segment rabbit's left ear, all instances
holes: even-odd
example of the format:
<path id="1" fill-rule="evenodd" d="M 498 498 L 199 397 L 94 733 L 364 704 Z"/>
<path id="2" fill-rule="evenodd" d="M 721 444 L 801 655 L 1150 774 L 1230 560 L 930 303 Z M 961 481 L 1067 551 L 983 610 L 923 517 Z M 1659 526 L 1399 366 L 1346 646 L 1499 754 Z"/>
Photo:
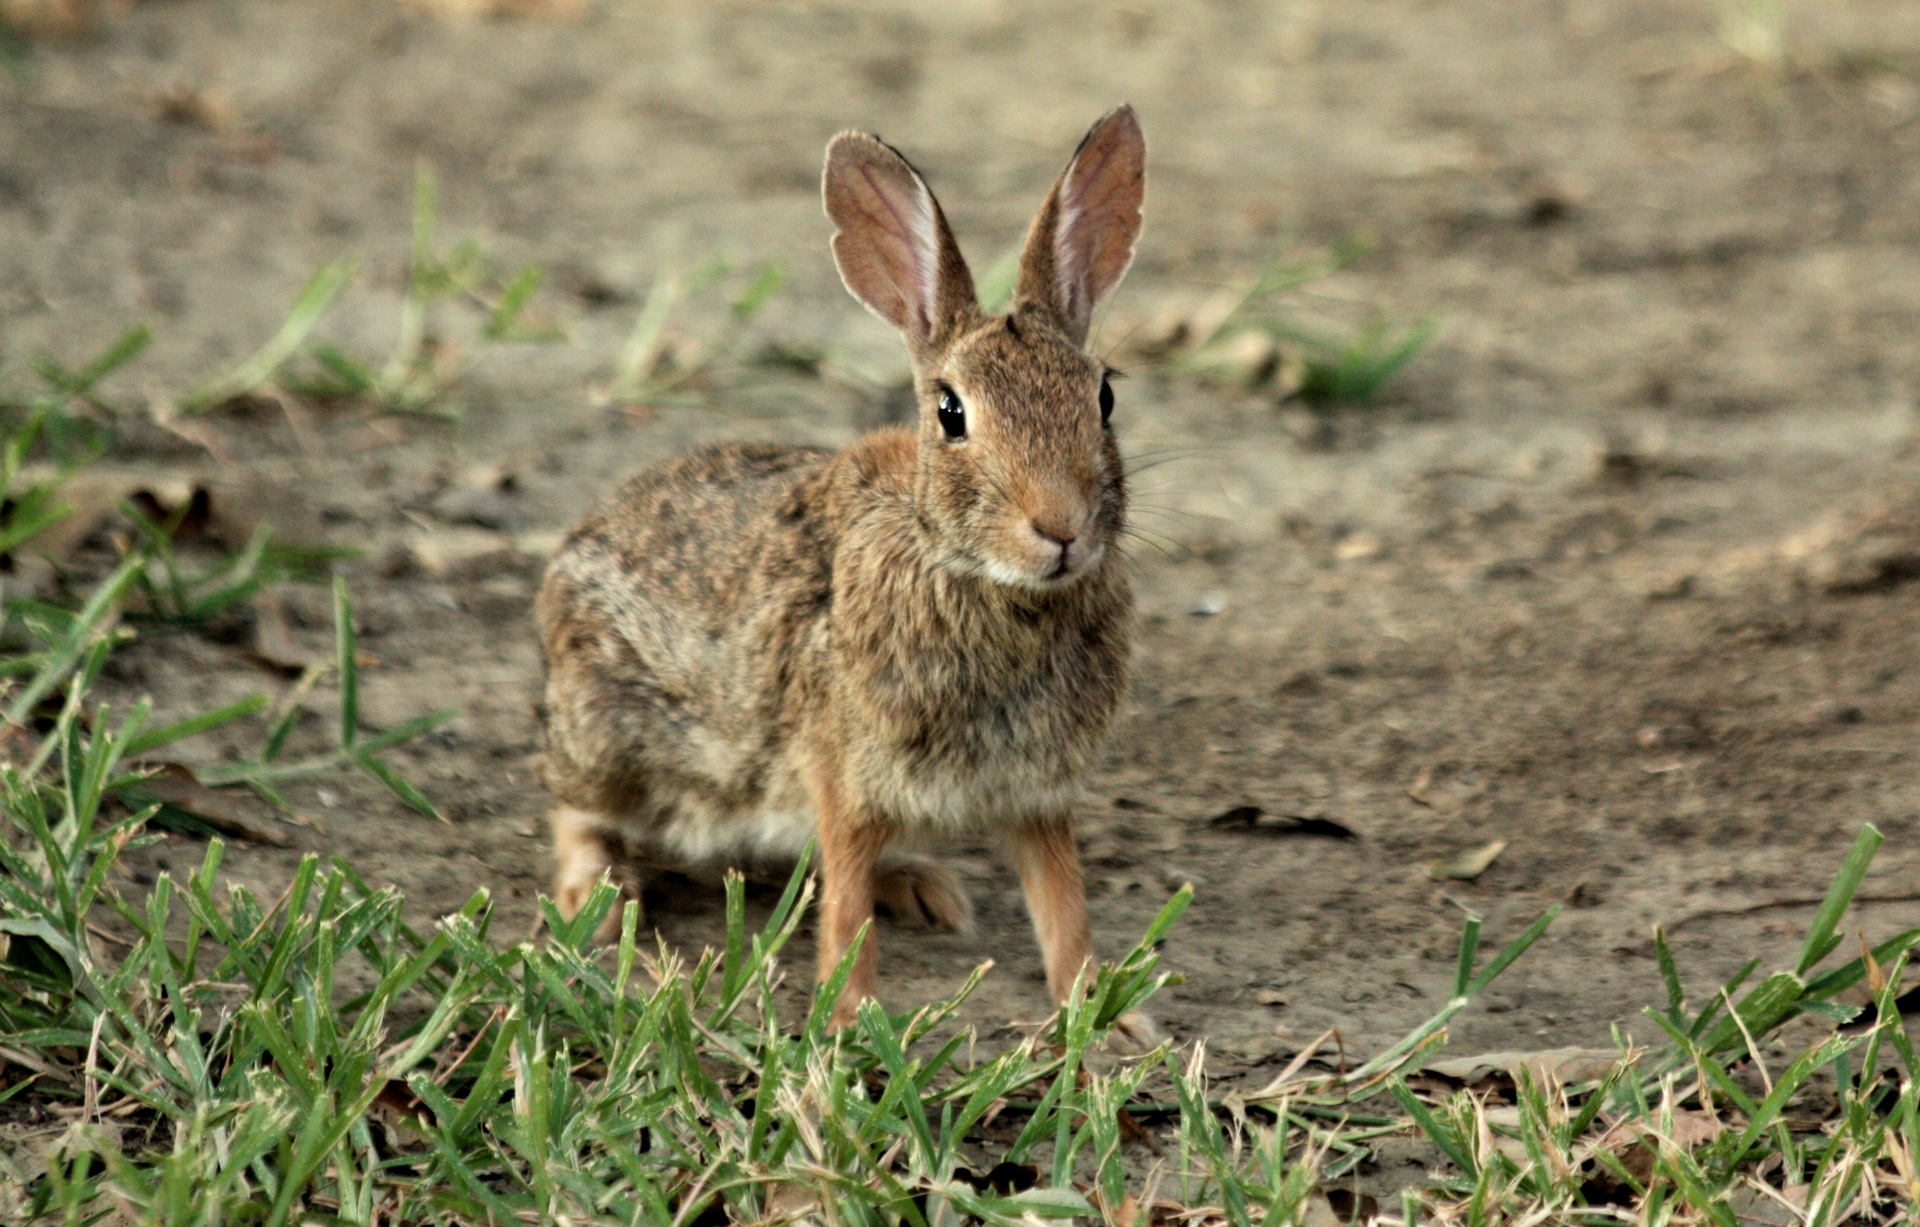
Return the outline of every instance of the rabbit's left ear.
<path id="1" fill-rule="evenodd" d="M 1142 224 L 1145 140 L 1132 106 L 1123 104 L 1103 117 L 1089 130 L 1033 221 L 1022 252 L 1015 298 L 1015 312 L 1040 312 L 1049 316 L 1077 344 L 1084 344 L 1095 306 L 1118 285 L 1131 263 Z"/>

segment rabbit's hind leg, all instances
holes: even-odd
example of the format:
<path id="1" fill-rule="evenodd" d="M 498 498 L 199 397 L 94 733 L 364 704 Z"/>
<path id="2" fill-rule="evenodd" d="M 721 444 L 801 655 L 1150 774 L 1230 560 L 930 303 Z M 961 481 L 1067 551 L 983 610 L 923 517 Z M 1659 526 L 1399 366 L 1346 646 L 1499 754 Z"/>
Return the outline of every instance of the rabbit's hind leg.
<path id="1" fill-rule="evenodd" d="M 908 854 L 886 856 L 875 871 L 875 900 L 895 921 L 910 925 L 964 933 L 971 928 L 972 916 L 970 900 L 959 878 L 953 871 L 929 857 Z"/>
<path id="2" fill-rule="evenodd" d="M 561 916 L 571 919 L 583 907 L 603 876 L 609 877 L 620 893 L 620 898 L 599 925 L 594 936 L 601 942 L 614 940 L 620 932 L 622 905 L 630 899 L 639 909 L 639 923 L 646 923 L 639 883 L 624 855 L 623 842 L 616 827 L 602 815 L 562 804 L 550 814 L 550 823 L 557 866 L 552 895 Z"/>

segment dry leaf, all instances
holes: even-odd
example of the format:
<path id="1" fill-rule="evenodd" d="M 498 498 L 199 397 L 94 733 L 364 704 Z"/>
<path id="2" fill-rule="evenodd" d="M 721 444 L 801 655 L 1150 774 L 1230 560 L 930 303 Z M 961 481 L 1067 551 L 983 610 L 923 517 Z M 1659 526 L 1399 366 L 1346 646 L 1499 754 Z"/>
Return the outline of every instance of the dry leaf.
<path id="1" fill-rule="evenodd" d="M 214 789 L 200 783 L 189 767 L 175 762 L 163 765 L 162 773 L 126 789 L 130 799 L 162 803 L 182 810 L 220 833 L 273 846 L 288 846 L 293 841 L 286 833 L 259 817 L 255 810 L 237 793 Z"/>
<path id="2" fill-rule="evenodd" d="M 1208 825 L 1214 829 L 1256 832 L 1272 836 L 1303 835 L 1325 836 L 1345 840 L 1358 839 L 1356 832 L 1343 824 L 1330 819 L 1295 815 L 1269 814 L 1258 806 L 1245 805 L 1232 808 L 1210 819 Z"/>
<path id="3" fill-rule="evenodd" d="M 1507 840 L 1497 839 L 1475 850 L 1464 853 L 1450 860 L 1433 862 L 1428 868 L 1429 876 L 1436 880 L 1475 880 L 1487 870 L 1509 844 Z"/>
<path id="4" fill-rule="evenodd" d="M 1623 1154 L 1636 1146 L 1656 1146 L 1666 1141 L 1688 1152 L 1717 1138 L 1725 1126 L 1712 1114 L 1691 1109 L 1677 1108 L 1672 1111 L 1672 1127 L 1664 1134 L 1655 1131 L 1653 1118 L 1625 1120 L 1614 1124 L 1592 1145 L 1596 1148 Z"/>
<path id="5" fill-rule="evenodd" d="M 1469 780 L 1449 765 L 1423 767 L 1405 793 L 1409 799 L 1420 805 L 1447 813 L 1458 812 L 1485 791 L 1485 783 L 1479 779 Z"/>
<path id="6" fill-rule="evenodd" d="M 1309 1197 L 1303 1207 L 1299 1222 L 1301 1227 L 1345 1227 L 1346 1222 L 1334 1210 L 1324 1193 Z"/>
<path id="7" fill-rule="evenodd" d="M 1344 562 L 1365 560 L 1381 553 L 1383 546 L 1379 538 L 1370 533 L 1358 532 L 1344 537 L 1335 545 L 1333 553 L 1336 560 Z"/>
<path id="8" fill-rule="evenodd" d="M 200 127 L 217 132 L 233 129 L 238 121 L 238 112 L 230 93 L 217 87 L 201 87 L 184 84 L 178 84 L 156 91 L 152 98 L 153 106 L 160 117 L 171 122 Z"/>
<path id="9" fill-rule="evenodd" d="M 1620 1054 L 1614 1049 L 1565 1047 L 1538 1051 L 1505 1051 L 1427 1062 L 1422 1069 L 1467 1084 L 1474 1084 L 1495 1073 L 1517 1080 L 1520 1069 L 1526 1069 L 1538 1082 L 1553 1081 L 1563 1085 L 1601 1080 L 1620 1061 Z"/>
<path id="10" fill-rule="evenodd" d="M 412 558 L 422 571 L 437 578 L 474 576 L 495 571 L 510 562 L 514 552 L 512 542 L 503 535 L 479 529 L 450 528 L 416 536 L 411 543 Z"/>
<path id="11" fill-rule="evenodd" d="M 294 638 L 288 623 L 284 600 L 278 589 L 269 587 L 256 594 L 252 601 L 254 616 L 253 643 L 247 654 L 258 662 L 272 669 L 291 674 L 300 674 L 324 660 L 320 654 L 303 649 Z"/>
<path id="12" fill-rule="evenodd" d="M 1736 1189 L 1729 1199 L 1728 1206 L 1742 1227 L 1799 1227 L 1807 1220 L 1804 1215 L 1809 1187 L 1803 1183 L 1782 1188 L 1749 1184 Z"/>

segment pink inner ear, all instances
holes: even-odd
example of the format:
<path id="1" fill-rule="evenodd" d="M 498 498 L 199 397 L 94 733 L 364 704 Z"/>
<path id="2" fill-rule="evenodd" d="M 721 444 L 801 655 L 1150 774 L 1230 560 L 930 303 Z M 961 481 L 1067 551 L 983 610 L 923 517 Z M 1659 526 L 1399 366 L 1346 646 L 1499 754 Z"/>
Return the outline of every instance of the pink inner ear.
<path id="1" fill-rule="evenodd" d="M 1115 142 L 1100 142 L 1087 166 L 1076 165 L 1063 194 L 1059 227 L 1056 236 L 1056 258 L 1063 291 L 1075 313 L 1086 312 L 1117 283 L 1130 263 L 1139 222 L 1138 175 L 1127 173 Z"/>
<path id="2" fill-rule="evenodd" d="M 830 154 L 826 190 L 828 211 L 839 227 L 832 245 L 842 276 L 850 291 L 866 306 L 901 329 L 924 339 L 931 334 L 935 318 L 939 267 L 938 226 L 932 196 L 915 173 L 890 150 L 873 139 L 854 136 L 838 140 Z"/>
<path id="3" fill-rule="evenodd" d="M 1071 164 L 1060 185 L 1053 243 L 1053 296 L 1064 316 L 1083 327 L 1097 304 L 1115 287 L 1130 265 L 1141 222 L 1144 147 L 1130 112 L 1119 112 L 1096 126 Z"/>
<path id="4" fill-rule="evenodd" d="M 924 185 L 915 180 L 904 184 L 889 175 L 887 182 L 870 166 L 862 165 L 858 171 L 881 208 L 871 214 L 892 249 L 885 260 L 901 298 L 923 335 L 931 332 L 936 275 L 937 250 L 931 197 Z"/>

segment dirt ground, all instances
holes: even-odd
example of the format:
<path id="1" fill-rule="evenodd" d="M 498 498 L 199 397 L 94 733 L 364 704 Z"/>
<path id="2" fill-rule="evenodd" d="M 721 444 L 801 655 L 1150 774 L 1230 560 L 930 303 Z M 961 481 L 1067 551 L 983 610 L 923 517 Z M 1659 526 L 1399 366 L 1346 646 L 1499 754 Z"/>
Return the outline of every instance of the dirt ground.
<path id="1" fill-rule="evenodd" d="M 1303 297 L 1303 311 L 1439 313 L 1441 332 L 1380 404 L 1313 420 L 1274 399 L 1136 369 L 1116 414 L 1139 474 L 1141 623 L 1135 692 L 1084 808 L 1097 941 L 1119 952 L 1182 880 L 1198 892 L 1165 957 L 1187 979 L 1156 1004 L 1176 1036 L 1211 1038 L 1217 1069 L 1234 1077 L 1337 1025 L 1350 1051 L 1375 1051 L 1442 1005 L 1465 910 L 1499 943 L 1552 903 L 1570 904 L 1548 935 L 1455 1026 L 1455 1050 L 1600 1042 L 1659 992 L 1646 937 L 1660 918 L 1699 985 L 1758 955 L 1783 962 L 1854 832 L 1871 820 L 1888 838 L 1852 925 L 1878 936 L 1920 919 L 1920 535 L 1920 7 L 1886 0 L 1812 0 L 1794 7 L 1794 62 L 1777 80 L 1727 63 L 1706 4 L 1672 0 L 857 4 L 601 2 L 578 20 L 447 21 L 379 0 L 151 0 L 0 79 L 0 380 L 24 389 L 34 354 L 77 360 L 141 319 L 159 339 L 103 398 L 130 407 L 178 394 L 263 341 L 314 267 L 345 253 L 362 272 L 323 332 L 345 348 L 377 354 L 395 327 L 415 162 L 438 169 L 444 230 L 550 271 L 540 304 L 569 340 L 490 353 L 451 399 L 455 423 L 262 408 L 209 418 L 200 448 L 126 413 L 112 465 L 274 491 L 289 526 L 365 551 L 345 568 L 360 604 L 370 725 L 457 705 L 462 716 L 393 759 L 447 811 L 443 827 L 350 777 L 297 786 L 293 848 L 234 847 L 230 874 L 274 894 L 304 850 L 337 856 L 404 890 L 424 920 L 491 888 L 505 936 L 526 931 L 548 872 L 530 707 L 540 673 L 530 609 L 545 544 L 623 471 L 706 438 L 841 442 L 887 416 L 898 342 L 843 294 L 830 264 L 816 178 L 824 140 L 849 125 L 883 132 L 925 169 L 979 268 L 1010 246 L 1084 125 L 1120 99 L 1139 107 L 1151 144 L 1147 234 L 1105 338 L 1283 253 L 1370 235 L 1372 254 Z M 720 249 L 791 272 L 755 335 L 823 348 L 840 376 L 733 369 L 702 402 L 635 415 L 593 401 L 658 268 Z M 960 852 L 979 912 L 972 935 L 882 930 L 882 985 L 895 1006 L 953 989 L 981 958 L 998 964 L 967 1013 L 986 1027 L 1042 1014 L 1044 987 L 1014 878 L 988 848 Z M 111 686 L 178 714 L 286 685 L 222 633 L 150 636 L 117 659 Z M 719 891 L 668 879 L 647 900 L 665 941 L 693 949 L 719 932 Z M 1354 839 L 1209 825 L 1237 806 L 1337 821 Z M 288 593 L 297 638 L 323 652 L 331 598 L 315 584 Z M 1503 839 L 1509 846 L 1476 880 L 1434 880 L 1428 867 Z M 200 842 L 175 835 L 139 872 L 197 864 Z M 463 494 L 466 474 L 499 461 L 513 490 Z M 299 740 L 320 746 L 333 697 L 323 688 Z M 213 740 L 208 757 L 258 745 L 257 722 Z"/>

